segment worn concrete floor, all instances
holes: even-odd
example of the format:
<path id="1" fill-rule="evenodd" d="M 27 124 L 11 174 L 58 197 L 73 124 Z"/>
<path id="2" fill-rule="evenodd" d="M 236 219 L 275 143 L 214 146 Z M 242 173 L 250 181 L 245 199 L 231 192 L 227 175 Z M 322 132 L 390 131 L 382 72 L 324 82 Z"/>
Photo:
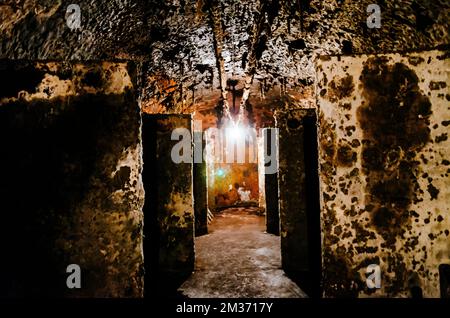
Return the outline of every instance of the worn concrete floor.
<path id="1" fill-rule="evenodd" d="M 197 238 L 195 242 L 196 254 L 196 268 L 194 274 L 177 290 L 184 296 L 194 298 L 297 298 L 307 297 L 305 293 L 292 281 L 286 276 L 281 268 L 280 237 L 264 233 L 265 225 L 264 217 L 256 215 L 254 208 L 232 208 L 223 211 L 215 217 L 209 228 L 209 234 Z"/>

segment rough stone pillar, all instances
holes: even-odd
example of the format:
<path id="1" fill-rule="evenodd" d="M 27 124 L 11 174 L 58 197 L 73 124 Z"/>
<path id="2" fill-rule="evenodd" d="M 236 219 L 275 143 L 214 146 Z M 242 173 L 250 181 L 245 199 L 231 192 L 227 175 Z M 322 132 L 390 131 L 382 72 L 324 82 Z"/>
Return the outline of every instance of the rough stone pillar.
<path id="1" fill-rule="evenodd" d="M 316 115 L 314 109 L 299 109 L 286 112 L 279 112 L 276 116 L 276 123 L 279 130 L 279 203 L 280 214 L 282 265 L 287 274 L 293 278 L 310 296 L 318 296 L 320 292 L 320 216 L 319 195 Z"/>
<path id="2" fill-rule="evenodd" d="M 197 236 L 204 235 L 208 233 L 207 226 L 207 214 L 208 202 L 207 191 L 208 193 L 207 184 L 207 171 L 206 158 L 203 158 L 203 155 L 205 147 L 205 140 L 204 135 L 202 131 L 194 131 L 194 151 L 200 156 L 201 153 L 201 162 L 194 162 L 193 169 L 193 180 L 194 202 L 195 226 L 195 235 Z M 195 150 L 197 146 L 199 149 Z"/>
<path id="3" fill-rule="evenodd" d="M 266 211 L 265 185 L 264 162 L 264 140 L 263 135 L 261 135 L 257 137 L 258 143 L 258 176 L 259 196 L 258 205 L 260 209 Z"/>
<path id="4" fill-rule="evenodd" d="M 317 63 L 317 102 L 320 126 L 320 174 L 322 197 L 323 265 L 324 297 L 411 297 L 421 294 L 425 297 L 439 297 L 439 269 L 442 264 L 450 264 L 450 177 L 450 141 L 448 137 L 450 121 L 449 94 L 450 79 L 448 73 L 450 62 L 448 52 L 435 50 L 400 54 L 386 54 L 339 57 L 321 57 Z M 366 281 L 366 271 L 369 264 L 378 265 L 382 276 L 381 288 L 368 288 Z"/>
<path id="5" fill-rule="evenodd" d="M 306 193 L 305 170 L 304 156 L 303 152 L 304 144 L 303 127 L 301 122 L 304 112 L 293 112 L 281 113 L 277 114 L 276 121 L 279 132 L 279 171 L 280 205 L 282 257 L 282 262 L 283 268 L 287 271 L 306 271 L 308 268 L 308 251 L 306 203 L 305 197 Z"/>
<path id="6" fill-rule="evenodd" d="M 144 248 L 146 273 L 145 286 L 146 294 L 157 294 L 172 293 L 190 275 L 194 268 L 194 219 L 193 196 L 193 167 L 191 162 L 174 163 L 171 156 L 173 147 L 181 141 L 171 139 L 172 132 L 179 127 L 189 132 L 188 149 L 184 148 L 183 151 L 191 151 L 192 147 L 191 115 L 155 115 L 143 114 L 143 128 L 142 132 L 144 161 L 143 178 L 145 193 L 144 218 L 145 222 L 144 233 L 145 237 Z"/>
<path id="7" fill-rule="evenodd" d="M 279 203 L 278 178 L 278 173 L 272 173 L 268 174 L 264 173 L 264 164 L 262 165 L 265 188 L 264 187 L 265 195 L 266 217 L 266 224 L 267 232 L 272 234 L 279 235 L 280 231 Z M 272 140 L 271 134 L 276 132 L 274 129 L 270 129 L 264 128 L 262 137 L 263 141 L 263 149 L 265 148 L 262 154 L 270 157 L 278 152 L 277 148 L 277 144 L 271 144 L 271 138 Z M 263 162 L 267 162 L 267 160 L 263 159 Z"/>
<path id="8" fill-rule="evenodd" d="M 0 64 L 0 141 L 2 148 L 0 159 L 0 197 L 2 216 L 0 224 L 0 249 L 2 253 L 0 264 L 0 297 L 142 297 L 143 291 L 142 221 L 143 189 L 140 176 L 141 168 L 140 111 L 133 92 L 133 67 L 126 63 L 107 62 L 95 63 L 17 62 L 2 60 Z M 66 271 L 70 264 L 79 265 L 82 288 L 69 289 L 65 282 L 69 275 Z"/>

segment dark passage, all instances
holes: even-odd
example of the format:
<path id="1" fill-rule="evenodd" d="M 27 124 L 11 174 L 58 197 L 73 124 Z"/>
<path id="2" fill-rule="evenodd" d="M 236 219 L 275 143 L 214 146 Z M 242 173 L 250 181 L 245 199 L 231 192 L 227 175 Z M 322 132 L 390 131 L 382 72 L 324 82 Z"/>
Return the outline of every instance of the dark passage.
<path id="1" fill-rule="evenodd" d="M 321 271 L 321 238 L 320 215 L 319 181 L 318 164 L 317 126 L 317 119 L 315 115 L 313 116 L 307 116 L 303 118 L 304 136 L 305 179 L 306 187 L 306 202 L 308 238 L 309 246 L 308 252 L 309 264 L 308 278 L 305 282 L 305 288 L 311 297 L 321 297 L 322 292 Z"/>
<path id="2" fill-rule="evenodd" d="M 155 286 L 152 288 L 144 288 L 144 297 L 153 296 L 157 294 L 157 290 L 160 285 L 164 286 L 162 281 L 159 280 L 159 249 L 160 233 L 157 215 L 158 200 L 157 185 L 159 184 L 158 175 L 158 170 L 154 166 L 157 160 L 156 153 L 157 144 L 156 121 L 155 117 L 143 116 L 142 136 L 143 150 L 143 158 L 144 166 L 142 175 L 146 198 L 143 209 L 144 213 L 144 254 L 147 258 L 145 266 L 144 286 Z"/>

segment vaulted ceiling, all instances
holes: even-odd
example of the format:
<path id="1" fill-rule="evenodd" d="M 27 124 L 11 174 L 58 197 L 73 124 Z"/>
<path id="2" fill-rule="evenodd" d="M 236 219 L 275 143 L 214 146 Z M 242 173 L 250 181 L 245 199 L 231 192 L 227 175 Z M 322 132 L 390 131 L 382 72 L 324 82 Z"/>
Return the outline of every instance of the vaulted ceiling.
<path id="1" fill-rule="evenodd" d="M 140 83 L 143 101 L 154 100 L 164 108 L 175 108 L 188 103 L 195 103 L 197 97 L 208 92 L 220 93 L 229 79 L 237 80 L 237 89 L 243 90 L 246 80 L 252 82 L 252 90 L 264 94 L 276 86 L 279 91 L 300 90 L 314 83 L 315 75 L 314 61 L 320 55 L 333 55 L 401 51 L 432 48 L 450 44 L 449 28 L 450 3 L 445 0 L 328 0 L 262 0 L 258 1 L 242 0 L 134 0 L 76 1 L 81 10 L 81 30 L 72 30 L 66 26 L 66 8 L 74 0 L 5 0 L 0 6 L 0 58 L 61 60 L 131 59 L 137 61 L 142 79 Z M 368 15 L 367 8 L 373 1 L 379 4 L 381 11 L 381 29 L 368 29 L 366 22 Z"/>

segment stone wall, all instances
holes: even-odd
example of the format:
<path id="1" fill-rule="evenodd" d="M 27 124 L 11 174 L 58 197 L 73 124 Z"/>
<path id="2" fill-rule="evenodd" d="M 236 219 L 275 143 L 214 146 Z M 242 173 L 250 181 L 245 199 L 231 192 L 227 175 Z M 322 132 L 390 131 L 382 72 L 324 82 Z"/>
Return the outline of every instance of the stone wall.
<path id="1" fill-rule="evenodd" d="M 0 232 L 0 247 L 3 255 L 0 267 L 0 296 L 12 297 L 141 297 L 143 293 L 142 215 L 143 195 L 141 172 L 140 114 L 134 93 L 134 67 L 126 63 L 110 62 L 93 63 L 25 62 L 2 60 L 0 64 L 0 142 L 2 146 L 0 192 L 3 216 Z M 81 269 L 81 289 L 68 289 L 66 285 L 66 269 L 69 264 L 78 264 Z"/>
<path id="2" fill-rule="evenodd" d="M 450 263 L 450 212 L 449 143 L 448 136 L 450 120 L 449 69 L 450 65 L 448 53 L 439 51 L 430 51 L 407 54 L 365 55 L 350 57 L 325 57 L 318 61 L 317 95 L 319 110 L 320 172 L 322 196 L 322 216 L 324 283 L 324 293 L 327 297 L 350 296 L 377 296 L 400 297 L 411 296 L 411 289 L 420 287 L 424 297 L 439 297 L 439 265 Z M 382 283 L 381 289 L 368 289 L 365 282 L 365 270 L 369 264 L 377 264 L 381 267 Z"/>
<path id="3" fill-rule="evenodd" d="M 146 294 L 151 294 L 158 296 L 176 291 L 176 288 L 193 272 L 195 255 L 194 248 L 194 212 L 193 189 L 193 165 L 189 162 L 175 163 L 171 156 L 174 145 L 179 144 L 179 140 L 172 140 L 172 132 L 176 129 L 186 129 L 190 134 L 187 138 L 188 148 L 182 151 L 190 151 L 192 144 L 191 115 L 157 115 L 143 114 L 143 126 L 142 130 L 144 167 L 143 172 L 143 180 L 145 191 L 144 217 L 145 221 L 144 234 L 145 238 L 144 247 L 146 275 Z"/>

